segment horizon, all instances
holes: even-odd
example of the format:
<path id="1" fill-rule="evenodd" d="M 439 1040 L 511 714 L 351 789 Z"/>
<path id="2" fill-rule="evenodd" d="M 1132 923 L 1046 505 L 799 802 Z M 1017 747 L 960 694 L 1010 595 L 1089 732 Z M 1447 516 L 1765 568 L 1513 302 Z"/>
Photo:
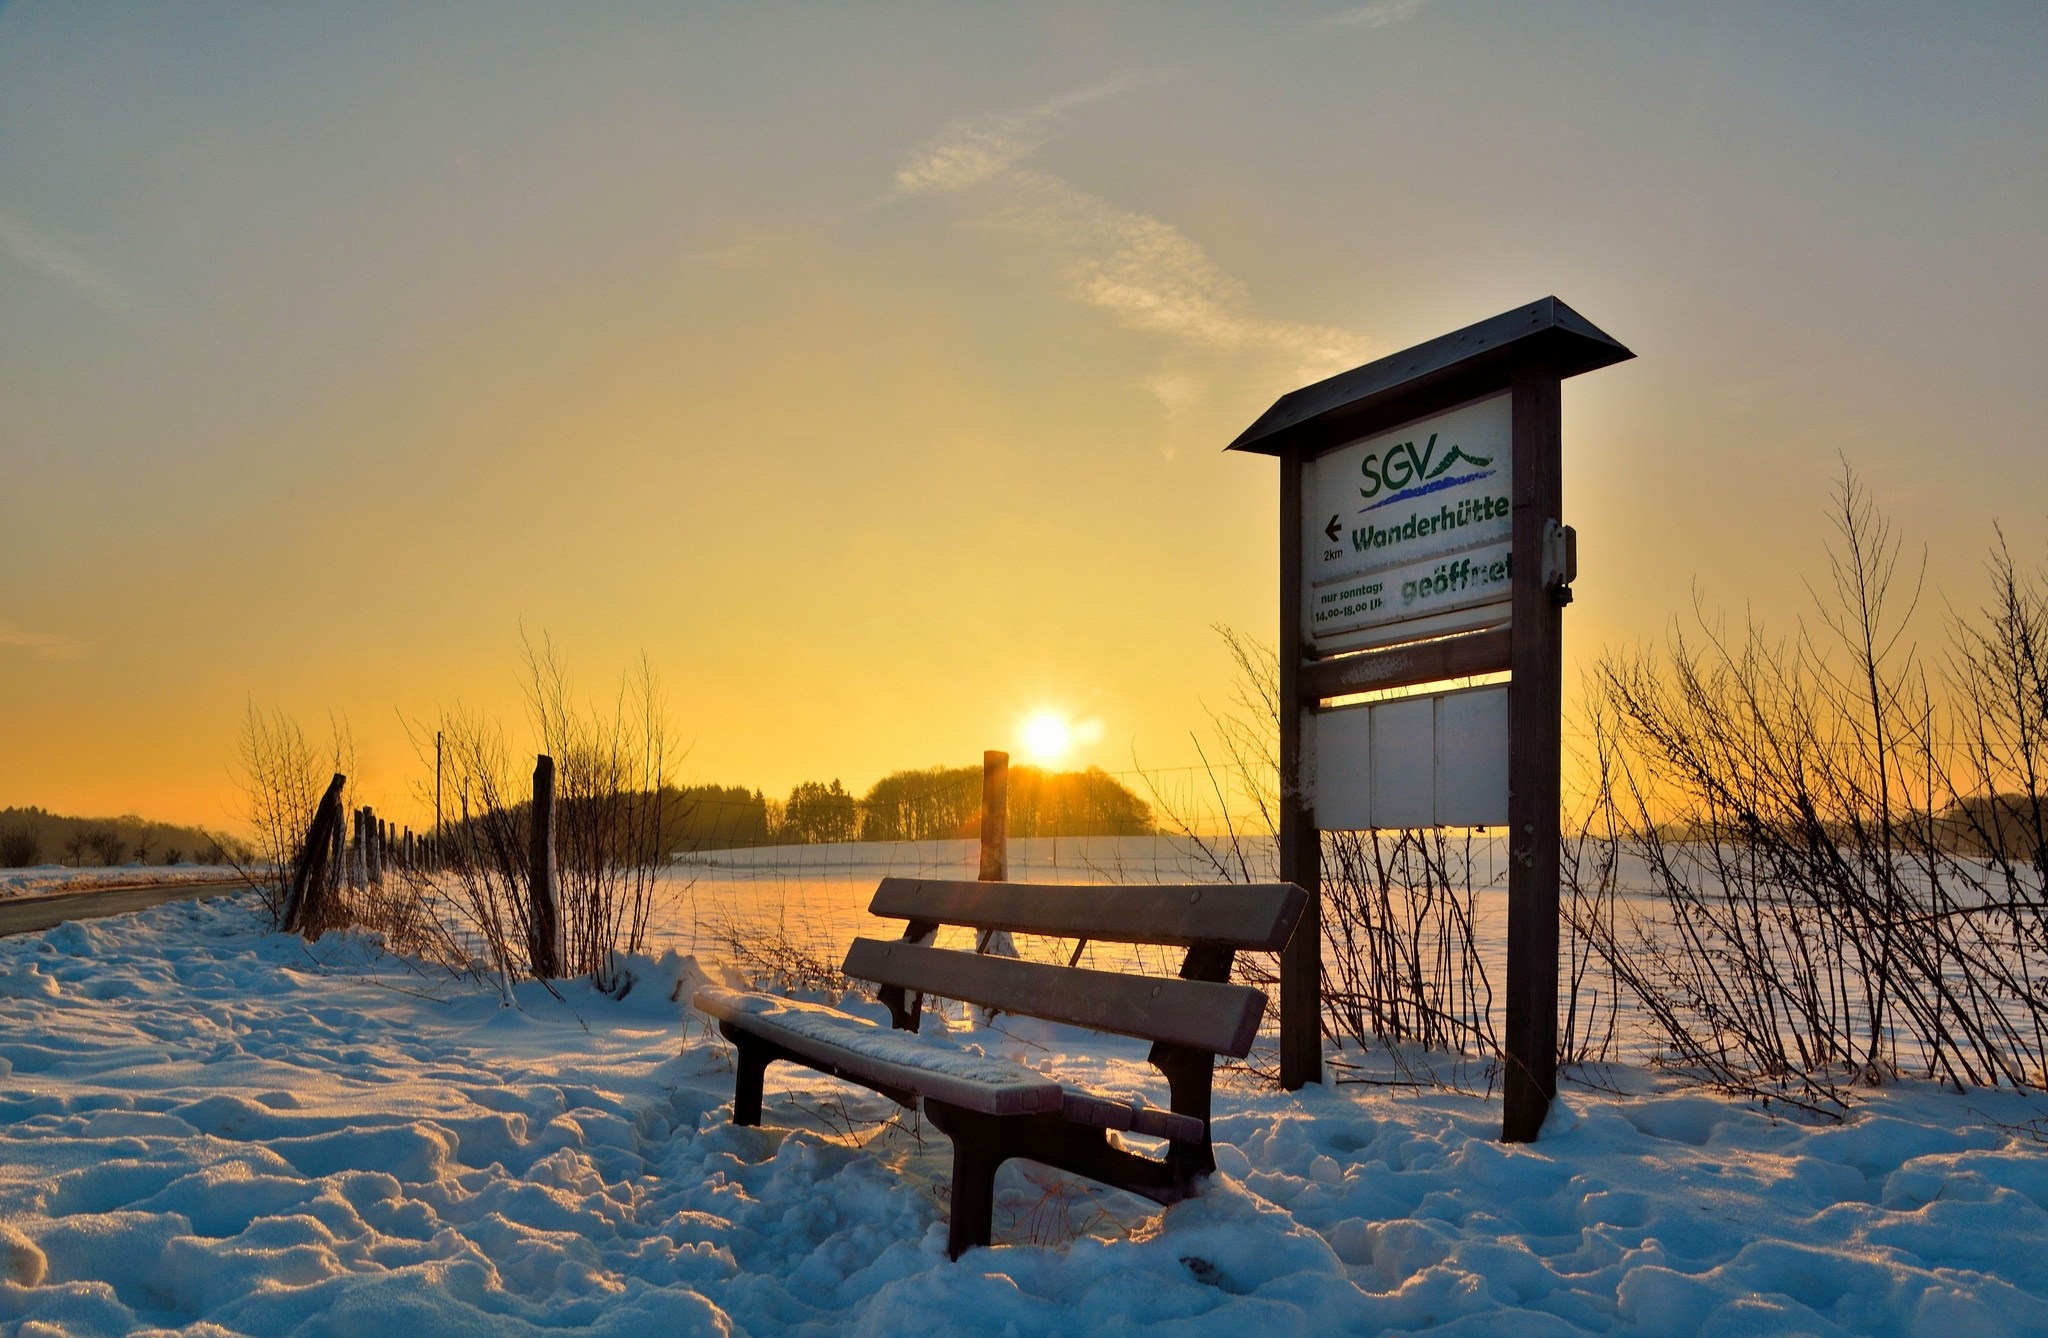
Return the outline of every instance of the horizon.
<path id="1" fill-rule="evenodd" d="M 835 776 L 857 791 L 925 759 L 1045 746 L 1116 775 L 1199 765 L 1191 739 L 1230 698 L 1234 667 L 1217 625 L 1271 643 L 1278 617 L 1275 469 L 1222 450 L 1278 397 L 1319 378 L 1553 293 L 1638 355 L 1564 388 L 1565 517 L 1582 538 L 1565 651 L 1568 694 L 1601 655 L 1659 642 L 1694 606 L 1788 630 L 1827 571 L 1828 493 L 1846 460 L 1929 568 L 1917 635 L 1939 648 L 1946 611 L 1975 609 L 1996 523 L 2028 571 L 2048 548 L 2048 400 L 2036 382 L 2048 335 L 2048 12 L 2032 6 L 1734 14 L 1392 1 L 1258 9 L 766 10 L 94 11 L 29 2 L 0 9 L 0 453 L 13 502 L 0 541 L 0 805 L 241 828 L 229 767 L 246 709 L 287 712 L 315 739 L 348 721 L 366 803 L 416 818 L 414 725 L 458 706 L 522 730 L 521 642 L 552 638 L 584 698 L 604 702 L 643 652 L 666 689 L 689 783 L 747 784 L 771 796 Z"/>

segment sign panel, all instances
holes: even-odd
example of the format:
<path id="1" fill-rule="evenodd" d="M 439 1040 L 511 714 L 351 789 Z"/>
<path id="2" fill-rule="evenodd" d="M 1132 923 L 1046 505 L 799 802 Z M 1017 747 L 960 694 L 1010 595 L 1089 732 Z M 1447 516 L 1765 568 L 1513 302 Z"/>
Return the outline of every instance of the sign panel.
<path id="1" fill-rule="evenodd" d="M 1503 393 L 1343 446 L 1302 464 L 1304 535 L 1303 627 L 1321 649 L 1338 649 L 1470 629 L 1506 621 L 1511 586 L 1510 397 Z"/>
<path id="2" fill-rule="evenodd" d="M 1312 801 L 1319 830 L 1353 830 L 1443 826 L 1500 826 L 1508 822 L 1508 684 L 1498 684 L 1317 712 L 1314 718 Z"/>

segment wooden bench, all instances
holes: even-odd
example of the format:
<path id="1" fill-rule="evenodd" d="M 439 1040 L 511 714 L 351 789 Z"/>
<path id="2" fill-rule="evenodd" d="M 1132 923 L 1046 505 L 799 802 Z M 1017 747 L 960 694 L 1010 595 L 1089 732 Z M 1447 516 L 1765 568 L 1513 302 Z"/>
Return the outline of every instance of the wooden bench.
<path id="1" fill-rule="evenodd" d="M 693 1000 L 739 1051 L 733 1123 L 760 1123 L 765 1069 L 782 1060 L 861 1084 L 927 1116 L 954 1144 L 949 1252 L 954 1257 L 991 1239 L 995 1171 L 1010 1157 L 1030 1158 L 1169 1205 L 1188 1196 L 1198 1177 L 1214 1170 L 1210 1126 L 1214 1058 L 1248 1054 L 1268 1002 L 1260 991 L 1228 982 L 1237 951 L 1278 951 L 1286 945 L 1306 904 L 1306 893 L 1293 884 L 1105 887 L 884 878 L 869 907 L 872 913 L 909 922 L 896 942 L 856 938 L 842 968 L 849 977 L 876 983 L 894 1022 L 891 1029 L 817 1005 L 717 987 L 702 988 Z M 969 1054 L 928 1038 L 916 1038 L 925 995 L 1152 1041 L 1149 1060 L 1169 1081 L 1171 1109 L 1161 1110 L 1069 1087 L 1022 1065 Z M 1067 966 L 932 946 L 942 924 L 972 928 L 983 946 L 999 930 L 1079 941 Z M 1186 948 L 1178 979 L 1121 973 L 1076 966 L 1088 941 Z M 1139 1155 L 1110 1138 L 1113 1129 L 1166 1139 L 1163 1157 Z"/>

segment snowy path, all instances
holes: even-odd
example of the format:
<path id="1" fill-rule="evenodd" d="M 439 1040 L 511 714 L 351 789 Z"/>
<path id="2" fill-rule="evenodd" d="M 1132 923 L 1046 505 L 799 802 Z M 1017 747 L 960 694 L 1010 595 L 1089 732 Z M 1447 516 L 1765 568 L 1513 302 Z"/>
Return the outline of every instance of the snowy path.
<path id="1" fill-rule="evenodd" d="M 1802 1128 L 1626 1070 L 1608 1076 L 1631 1094 L 1579 1090 L 1534 1148 L 1497 1145 L 1498 1106 L 1475 1096 L 1351 1087 L 1287 1095 L 1227 1085 L 1219 1097 L 1222 1174 L 1206 1195 L 1163 1214 L 1014 1164 L 1005 1174 L 1008 1245 L 947 1263 L 942 1250 L 944 1140 L 874 1123 L 888 1104 L 784 1067 L 771 1072 L 768 1129 L 730 1128 L 727 1052 L 669 998 L 691 967 L 642 962 L 640 985 L 621 1003 L 569 986 L 565 1003 L 523 987 L 518 1008 L 332 938 L 313 948 L 256 930 L 245 900 L 178 904 L 0 942 L 0 1332 L 253 1334 L 814 1333 L 1327 1333 L 1430 1329 L 1450 1333 L 2048 1333 L 2048 1149 L 2000 1130 L 2048 1117 L 2043 1101 L 1908 1086 L 1880 1093 L 1845 1127 Z M 984 1031 L 972 1040 L 1103 1086 L 1164 1098 L 1134 1046 L 1047 1029 L 1033 1043 Z"/>

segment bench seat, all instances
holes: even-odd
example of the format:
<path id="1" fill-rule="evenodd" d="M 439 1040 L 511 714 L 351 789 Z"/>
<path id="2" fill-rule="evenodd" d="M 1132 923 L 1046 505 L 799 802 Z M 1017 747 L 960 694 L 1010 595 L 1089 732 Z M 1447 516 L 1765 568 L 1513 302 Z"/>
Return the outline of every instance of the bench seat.
<path id="1" fill-rule="evenodd" d="M 824 1006 L 717 986 L 704 986 L 693 996 L 694 1007 L 708 1016 L 770 1042 L 811 1066 L 879 1090 L 897 1100 L 929 1098 L 985 1115 L 1060 1114 L 1068 1123 L 1192 1142 L 1201 1141 L 1206 1127 L 1199 1119 L 1066 1086 L 1026 1066 L 1009 1061 L 971 1054 L 920 1034 L 893 1030 Z"/>
<path id="2" fill-rule="evenodd" d="M 898 1031 L 819 1005 L 706 985 L 693 997 L 696 1009 L 722 1022 L 734 1024 L 808 1060 L 829 1062 L 846 1077 L 923 1097 L 927 1096 L 988 1115 L 1058 1112 L 1064 1103 L 1061 1084 L 1019 1064 L 965 1053 L 922 1038 L 919 1034 Z"/>

